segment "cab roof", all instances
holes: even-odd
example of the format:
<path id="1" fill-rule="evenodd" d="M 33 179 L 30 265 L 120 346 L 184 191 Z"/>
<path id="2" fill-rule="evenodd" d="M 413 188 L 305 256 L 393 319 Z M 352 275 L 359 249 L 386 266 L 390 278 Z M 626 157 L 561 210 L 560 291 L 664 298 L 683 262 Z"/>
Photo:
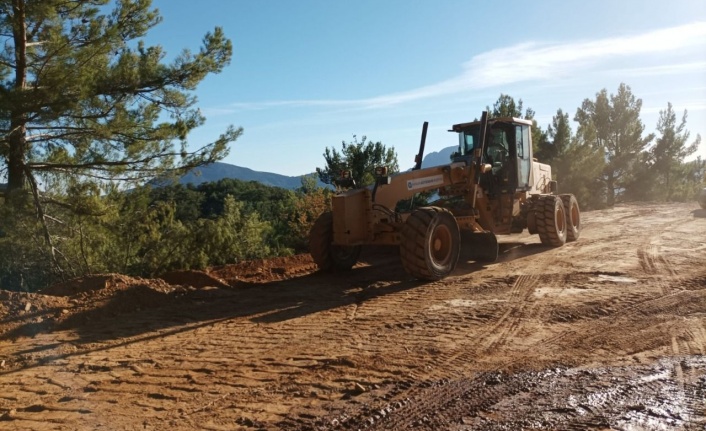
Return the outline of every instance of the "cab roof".
<path id="1" fill-rule="evenodd" d="M 488 125 L 491 125 L 495 123 L 512 123 L 532 126 L 532 121 L 530 120 L 512 117 L 500 117 L 498 118 L 493 118 L 488 120 Z M 472 122 L 456 124 L 452 126 L 451 132 L 459 132 L 469 127 L 479 125 L 481 121 L 477 120 Z"/>

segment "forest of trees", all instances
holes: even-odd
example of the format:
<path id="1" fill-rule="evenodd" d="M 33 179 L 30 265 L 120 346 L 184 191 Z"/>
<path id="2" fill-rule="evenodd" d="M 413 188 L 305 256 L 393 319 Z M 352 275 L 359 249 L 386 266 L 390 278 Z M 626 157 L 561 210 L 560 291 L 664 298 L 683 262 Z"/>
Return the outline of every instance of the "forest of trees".
<path id="1" fill-rule="evenodd" d="M 0 204 L 0 219 L 5 221 L 0 228 L 0 288 L 35 290 L 58 280 L 89 274 L 114 272 L 139 276 L 153 276 L 175 269 L 196 269 L 276 255 L 288 255 L 306 250 L 309 230 L 317 216 L 328 208 L 333 190 L 316 187 L 315 179 L 311 177 L 303 180 L 300 188 L 295 191 L 232 179 L 192 186 L 177 183 L 160 187 L 146 185 L 126 192 L 115 191 L 99 197 L 51 196 L 57 203 L 46 203 L 44 210 L 53 245 L 61 266 L 54 266 L 44 241 L 44 229 L 37 219 L 24 208 L 16 208 L 9 204 Z M 72 199 L 72 207 L 66 206 L 60 198 Z"/>
<path id="2" fill-rule="evenodd" d="M 573 117 L 578 129 L 573 131 L 568 113 L 559 108 L 545 130 L 535 122 L 532 108 L 522 112 L 522 100 L 517 101 L 503 93 L 490 111 L 492 117 L 511 116 L 533 120 L 534 126 L 532 136 L 534 156 L 540 161 L 551 165 L 561 191 L 575 194 L 583 209 L 599 209 L 614 206 L 617 202 L 644 201 L 680 201 L 693 200 L 698 192 L 706 185 L 706 162 L 699 157 L 689 161 L 685 160 L 696 152 L 701 141 L 699 134 L 692 141 L 687 127 L 687 110 L 683 112 L 679 121 L 671 102 L 661 111 L 654 133 L 646 133 L 640 115 L 642 100 L 634 96 L 629 86 L 622 82 L 614 95 L 603 89 L 596 94 L 594 99 L 586 98 Z"/>
<path id="3" fill-rule="evenodd" d="M 175 184 L 159 186 L 152 179 L 178 175 L 191 168 L 222 159 L 243 130 L 229 126 L 216 141 L 192 149 L 187 140 L 189 132 L 206 121 L 195 106 L 194 89 L 207 75 L 219 72 L 230 63 L 232 46 L 219 27 L 205 36 L 199 53 L 184 52 L 167 65 L 160 47 L 146 47 L 141 39 L 160 19 L 147 0 L 127 0 L 113 3 L 110 11 L 91 2 L 17 1 L 0 3 L 5 18 L 0 23 L 5 48 L 0 52 L 0 183 L 0 289 L 36 290 L 58 281 L 85 274 L 113 272 L 150 277 L 172 269 L 203 268 L 247 259 L 306 252 L 308 231 L 319 214 L 329 208 L 332 188 L 317 188 L 316 178 L 305 178 L 297 191 L 228 179 L 196 186 Z M 546 129 L 534 121 L 533 144 L 536 158 L 550 164 L 563 192 L 575 193 L 583 209 L 598 209 L 629 201 L 690 201 L 704 185 L 705 163 L 700 158 L 692 159 L 702 137 L 689 138 L 686 110 L 680 115 L 670 103 L 661 111 L 657 125 L 643 125 L 640 116 L 642 101 L 623 83 L 614 95 L 603 89 L 577 107 L 574 117 L 559 108 Z M 349 169 L 360 186 L 372 181 L 372 167 L 386 163 L 393 173 L 399 169 L 394 148 L 355 137 L 352 143 L 343 142 L 342 151 L 325 147 L 323 168 L 316 168 L 320 179 L 329 185 L 340 170 Z M 489 110 L 492 116 L 516 116 L 534 120 L 535 112 L 504 93 Z"/>

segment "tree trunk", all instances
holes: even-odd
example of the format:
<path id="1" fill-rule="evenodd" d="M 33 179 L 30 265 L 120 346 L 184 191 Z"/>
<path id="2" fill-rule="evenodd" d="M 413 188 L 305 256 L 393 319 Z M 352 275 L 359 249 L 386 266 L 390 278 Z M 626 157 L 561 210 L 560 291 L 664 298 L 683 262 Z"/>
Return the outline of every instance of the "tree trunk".
<path id="1" fill-rule="evenodd" d="M 666 200 L 669 202 L 671 201 L 672 191 L 670 180 L 670 173 L 671 172 L 667 171 L 666 176 L 666 182 L 665 186 L 667 190 Z"/>
<path id="2" fill-rule="evenodd" d="M 25 125 L 22 123 L 15 125 L 13 121 L 13 130 L 9 137 L 8 172 L 8 191 L 10 192 L 23 189 L 26 185 L 25 163 L 26 151 Z"/>
<path id="3" fill-rule="evenodd" d="M 606 181 L 607 190 L 606 191 L 606 203 L 608 207 L 612 208 L 615 203 L 615 178 L 609 174 Z"/>
<path id="4" fill-rule="evenodd" d="M 27 150 L 26 131 L 26 125 L 27 119 L 23 104 L 17 102 L 22 100 L 22 93 L 26 90 L 27 74 L 27 42 L 25 0 L 13 0 L 13 13 L 11 19 L 13 23 L 13 36 L 15 51 L 15 79 L 14 88 L 16 97 L 16 105 L 11 113 L 11 127 L 8 139 L 9 143 L 8 166 L 8 191 L 10 192 L 24 188 L 26 184 L 26 178 L 25 167 Z"/>

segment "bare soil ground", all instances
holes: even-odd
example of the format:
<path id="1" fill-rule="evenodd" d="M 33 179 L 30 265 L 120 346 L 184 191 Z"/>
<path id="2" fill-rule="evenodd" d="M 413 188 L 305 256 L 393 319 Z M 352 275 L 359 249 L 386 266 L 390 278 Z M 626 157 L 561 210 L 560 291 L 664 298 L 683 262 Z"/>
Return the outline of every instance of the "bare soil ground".
<path id="1" fill-rule="evenodd" d="M 250 262 L 199 272 L 176 272 L 153 281 L 112 274 L 75 280 L 34 295 L 0 291 L 0 429 L 17 430 L 357 430 L 427 430 L 706 429 L 706 212 L 695 204 L 632 204 L 583 214 L 584 228 L 579 241 L 554 249 L 543 247 L 536 236 L 501 237 L 501 256 L 497 263 L 483 265 L 464 259 L 450 278 L 431 283 L 416 282 L 404 272 L 394 250 L 366 250 L 360 263 L 349 273 L 318 274 L 308 255 Z"/>

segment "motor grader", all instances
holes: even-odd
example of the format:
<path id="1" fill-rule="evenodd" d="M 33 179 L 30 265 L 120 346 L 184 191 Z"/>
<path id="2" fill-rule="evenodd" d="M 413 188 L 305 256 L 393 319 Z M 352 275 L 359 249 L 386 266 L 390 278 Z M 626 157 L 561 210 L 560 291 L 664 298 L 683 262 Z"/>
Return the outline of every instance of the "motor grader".
<path id="1" fill-rule="evenodd" d="M 332 199 L 332 211 L 323 213 L 312 226 L 309 239 L 310 253 L 320 270 L 348 270 L 358 261 L 362 246 L 398 245 L 403 266 L 408 273 L 420 280 L 440 280 L 454 270 L 459 259 L 462 242 L 469 245 L 474 259 L 484 261 L 496 261 L 499 251 L 496 235 L 522 233 L 526 228 L 530 234 L 538 234 L 543 244 L 553 247 L 578 239 L 581 227 L 579 204 L 573 194 L 558 194 L 558 185 L 551 177 L 551 167 L 532 158 L 531 121 L 515 118 L 488 118 L 487 112 L 483 112 L 480 121 L 453 125 L 450 131 L 458 134 L 459 145 L 449 164 L 421 169 L 428 122 L 424 125 L 415 167 L 410 171 L 389 175 L 385 167 L 375 168 L 375 185 L 364 188 L 351 188 L 337 193 Z M 411 208 L 404 202 L 412 202 L 415 194 L 429 192 L 439 198 L 427 207 Z M 344 171 L 343 181 L 350 176 Z"/>

